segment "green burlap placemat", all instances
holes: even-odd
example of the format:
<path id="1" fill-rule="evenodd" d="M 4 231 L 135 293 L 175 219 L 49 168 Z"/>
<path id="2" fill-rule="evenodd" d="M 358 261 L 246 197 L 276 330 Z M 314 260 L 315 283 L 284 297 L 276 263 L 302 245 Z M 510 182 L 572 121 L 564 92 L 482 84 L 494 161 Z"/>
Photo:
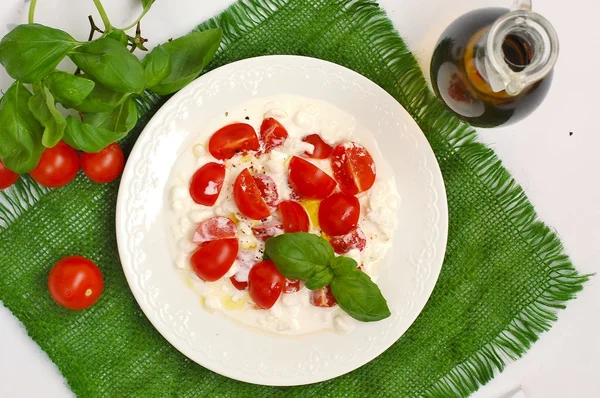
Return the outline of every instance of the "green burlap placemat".
<path id="1" fill-rule="evenodd" d="M 586 277 L 577 274 L 556 236 L 536 218 L 533 207 L 491 150 L 476 142 L 476 131 L 451 116 L 429 91 L 415 59 L 375 1 L 296 0 L 255 0 L 240 2 L 199 28 L 222 26 L 225 41 L 211 68 L 244 58 L 270 54 L 296 54 L 326 59 L 353 69 L 382 86 L 409 111 L 424 131 L 436 154 L 445 179 L 449 204 L 450 228 L 446 260 L 436 288 L 423 313 L 405 335 L 385 353 L 367 365 L 343 377 L 315 385 L 290 388 L 274 388 L 245 384 L 217 375 L 188 360 L 162 338 L 139 309 L 127 285 L 118 259 L 114 220 L 118 184 L 97 185 L 80 176 L 73 184 L 58 190 L 44 190 L 26 178 L 5 194 L 8 205 L 0 208 L 0 300 L 21 320 L 29 334 L 58 366 L 74 392 L 80 396 L 143 397 L 191 396 L 196 397 L 328 397 L 447 397 L 468 395 L 493 377 L 511 359 L 519 358 L 556 319 L 555 313 L 581 289 Z M 46 285 L 49 269 L 59 258 L 74 254 L 86 255 L 102 267 L 107 288 L 99 302 L 86 312 L 72 312 L 58 307 L 49 296 Z"/>

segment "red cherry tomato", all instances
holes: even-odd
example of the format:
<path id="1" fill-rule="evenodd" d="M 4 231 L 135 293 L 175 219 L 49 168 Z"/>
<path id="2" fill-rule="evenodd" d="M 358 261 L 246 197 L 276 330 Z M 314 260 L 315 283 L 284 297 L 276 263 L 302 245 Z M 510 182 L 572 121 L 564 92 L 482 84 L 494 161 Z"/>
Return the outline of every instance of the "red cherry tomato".
<path id="1" fill-rule="evenodd" d="M 270 216 L 270 212 L 269 208 L 263 199 L 255 181 L 250 173 L 248 169 L 244 169 L 238 176 L 234 184 L 234 200 L 240 212 L 245 216 L 252 219 L 258 220 L 266 218 Z"/>
<path id="2" fill-rule="evenodd" d="M 274 180 L 269 176 L 265 174 L 258 174 L 253 176 L 254 179 L 257 186 L 260 191 L 262 197 L 266 204 L 270 206 L 276 206 L 279 198 L 276 184 Z"/>
<path id="3" fill-rule="evenodd" d="M 289 181 L 292 188 L 300 197 L 307 199 L 324 199 L 332 193 L 336 186 L 336 182 L 328 175 L 323 171 L 311 163 L 294 155 L 290 162 L 289 169 Z"/>
<path id="4" fill-rule="evenodd" d="M 81 153 L 81 163 L 83 171 L 89 179 L 97 183 L 108 183 L 113 181 L 119 177 L 123 171 L 125 163 L 125 157 L 120 145 L 113 143 L 96 153 Z"/>
<path id="5" fill-rule="evenodd" d="M 321 228 L 328 236 L 336 236 L 345 235 L 357 227 L 360 215 L 360 205 L 359 201 L 355 196 L 343 193 L 335 193 L 322 201 L 319 207 L 318 217 Z"/>
<path id="6" fill-rule="evenodd" d="M 344 254 L 354 249 L 358 249 L 359 251 L 363 251 L 366 245 L 366 237 L 362 231 L 358 228 L 345 235 L 337 236 L 331 236 L 330 242 L 335 252 L 339 254 Z"/>
<path id="7" fill-rule="evenodd" d="M 76 310 L 82 310 L 90 307 L 98 300 L 103 290 L 104 284 L 102 273 L 98 267 L 91 261 L 85 257 L 77 256 L 70 256 L 59 261 L 52 269 L 49 275 L 48 282 L 48 288 L 53 299 L 59 304 L 67 309 Z"/>
<path id="8" fill-rule="evenodd" d="M 263 144 L 264 148 L 264 153 L 269 153 L 273 149 L 284 144 L 285 141 L 288 137 L 288 133 L 286 129 L 276 120 L 272 118 L 267 118 L 263 120 L 260 130 L 260 138 Z"/>
<path id="9" fill-rule="evenodd" d="M 271 220 L 261 224 L 252 228 L 252 230 L 256 238 L 262 241 L 265 241 L 270 238 L 276 236 L 280 235 L 284 233 L 284 227 L 283 223 L 275 220 Z"/>
<path id="10" fill-rule="evenodd" d="M 18 180 L 19 176 L 18 174 L 17 174 L 5 167 L 1 160 L 0 161 L 0 190 L 6 189 L 12 185 Z"/>
<path id="11" fill-rule="evenodd" d="M 259 151 L 259 140 L 253 127 L 244 123 L 235 123 L 226 126 L 220 129 L 212 135 L 209 141 L 209 152 L 217 159 L 222 160 L 229 159 L 239 153 L 244 153 L 250 151 Z"/>
<path id="12" fill-rule="evenodd" d="M 320 307 L 332 307 L 337 303 L 333 295 L 329 286 L 326 287 L 312 291 L 310 297 L 310 303 L 315 306 Z"/>
<path id="13" fill-rule="evenodd" d="M 292 201 L 283 201 L 278 206 L 278 211 L 282 219 L 284 232 L 288 233 L 301 232 L 308 232 L 310 228 L 310 221 L 307 213 L 303 206 L 296 202 Z"/>
<path id="14" fill-rule="evenodd" d="M 334 176 L 340 187 L 343 192 L 354 195 L 358 193 L 366 191 L 371 188 L 375 181 L 376 175 L 375 165 L 373 159 L 367 150 L 360 144 L 351 142 L 339 145 L 332 152 L 331 163 Z"/>
<path id="15" fill-rule="evenodd" d="M 225 167 L 223 164 L 211 162 L 204 165 L 196 171 L 192 178 L 190 186 L 190 194 L 194 202 L 206 206 L 211 206 L 215 204 L 220 194 L 225 177 Z"/>
<path id="16" fill-rule="evenodd" d="M 78 153 L 64 142 L 60 142 L 52 148 L 47 148 L 43 153 L 38 165 L 34 170 L 30 172 L 30 176 L 37 182 L 42 185 L 47 187 L 54 188 L 62 187 L 72 181 L 77 175 L 80 165 L 80 159 Z"/>
<path id="17" fill-rule="evenodd" d="M 246 289 L 248 286 L 248 282 L 241 282 L 236 279 L 235 276 L 230 277 L 230 279 L 231 282 L 236 289 L 241 291 L 242 290 L 246 290 Z"/>
<path id="18" fill-rule="evenodd" d="M 238 254 L 239 244 L 237 239 L 223 239 L 204 243 L 200 247 L 191 257 L 191 264 L 193 269 L 200 278 L 206 281 L 212 282 L 217 280 L 224 276 L 229 270 L 233 264 Z"/>
<path id="19" fill-rule="evenodd" d="M 216 216 L 199 223 L 193 237 L 193 243 L 200 244 L 211 241 L 223 239 L 236 239 L 237 228 L 234 222 L 228 218 L 220 216 Z"/>
<path id="20" fill-rule="evenodd" d="M 315 159 L 328 159 L 334 149 L 322 139 L 320 135 L 316 134 L 312 134 L 303 138 L 302 141 L 312 144 L 315 147 L 312 153 L 306 152 L 303 154 L 307 157 Z"/>
<path id="21" fill-rule="evenodd" d="M 284 290 L 284 293 L 287 294 L 293 293 L 298 291 L 302 288 L 301 281 L 297 280 L 291 280 L 286 278 Z"/>
<path id="22" fill-rule="evenodd" d="M 267 260 L 255 264 L 250 271 L 248 279 L 249 283 L 249 294 L 253 301 L 260 307 L 264 309 L 268 309 L 272 307 L 278 299 L 283 291 L 286 280 L 271 261 Z"/>

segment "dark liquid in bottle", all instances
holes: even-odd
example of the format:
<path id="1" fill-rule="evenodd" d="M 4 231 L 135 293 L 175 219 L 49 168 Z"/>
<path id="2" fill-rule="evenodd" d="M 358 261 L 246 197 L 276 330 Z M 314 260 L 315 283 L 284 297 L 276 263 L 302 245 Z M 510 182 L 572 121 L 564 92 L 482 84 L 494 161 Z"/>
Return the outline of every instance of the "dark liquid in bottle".
<path id="1" fill-rule="evenodd" d="M 498 18 L 507 13 L 508 9 L 496 8 L 487 8 L 473 11 L 462 16 L 452 23 L 443 34 L 434 52 L 431 65 L 431 73 L 432 83 L 437 95 L 457 114 L 472 125 L 483 127 L 493 127 L 513 123 L 524 118 L 534 111 L 544 99 L 549 89 L 552 78 L 552 73 L 540 81 L 525 89 L 518 96 L 510 96 L 504 91 L 494 93 L 484 77 L 480 74 L 475 65 L 475 58 L 480 46 L 484 41 L 480 40 Z M 519 72 L 526 68 L 533 56 L 531 44 L 524 38 L 514 35 L 508 35 L 504 40 L 502 48 L 505 61 L 512 70 Z"/>

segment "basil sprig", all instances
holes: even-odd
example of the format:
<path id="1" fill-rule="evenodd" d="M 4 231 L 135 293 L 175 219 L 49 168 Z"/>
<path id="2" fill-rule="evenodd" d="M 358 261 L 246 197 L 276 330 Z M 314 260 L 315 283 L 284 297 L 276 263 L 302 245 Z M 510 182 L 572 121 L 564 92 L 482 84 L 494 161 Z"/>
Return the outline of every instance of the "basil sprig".
<path id="1" fill-rule="evenodd" d="M 138 122 L 136 99 L 146 91 L 161 95 L 173 94 L 196 78 L 213 58 L 221 43 L 221 29 L 213 29 L 197 32 L 159 45 L 141 60 L 131 53 L 137 49 L 146 51 L 139 23 L 155 0 L 142 0 L 143 11 L 137 20 L 129 26 L 119 29 L 113 26 L 99 0 L 95 1 L 105 29 L 98 28 L 90 17 L 91 31 L 88 42 L 81 42 L 61 30 L 32 22 L 36 3 L 31 1 L 30 23 L 17 26 L 0 40 L 0 63 L 15 81 L 0 102 L 0 160 L 9 169 L 20 174 L 29 172 L 36 167 L 45 148 L 50 148 L 63 139 L 74 148 L 88 152 L 96 152 L 115 141 L 124 138 Z M 79 69 L 74 74 L 57 71 L 57 66 L 66 58 L 71 59 Z M 79 117 L 62 115 L 57 103 L 78 112 Z M 137 25 L 135 38 L 125 32 Z M 94 33 L 101 35 L 94 40 Z"/>
<path id="2" fill-rule="evenodd" d="M 332 293 L 340 307 L 351 316 L 360 321 L 369 322 L 383 320 L 391 315 L 388 305 L 379 288 L 368 275 L 358 269 L 358 265 L 355 260 L 342 256 L 336 257 L 332 247 L 328 241 L 318 236 L 307 233 L 289 233 L 267 239 L 265 250 L 266 256 L 271 259 L 283 276 L 287 278 L 306 281 L 306 287 L 312 291 L 330 285 Z"/>

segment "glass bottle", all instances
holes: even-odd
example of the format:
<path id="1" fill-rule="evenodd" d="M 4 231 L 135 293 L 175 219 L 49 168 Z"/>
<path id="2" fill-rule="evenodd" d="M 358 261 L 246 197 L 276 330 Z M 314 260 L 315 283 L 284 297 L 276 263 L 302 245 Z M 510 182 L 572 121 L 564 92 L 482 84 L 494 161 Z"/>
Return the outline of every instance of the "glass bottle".
<path id="1" fill-rule="evenodd" d="M 551 24 L 542 16 L 531 11 L 531 0 L 515 0 L 512 10 L 501 8 L 486 8 L 473 11 L 458 18 L 442 34 L 434 52 L 431 65 L 432 85 L 438 97 L 444 101 L 448 107 L 470 124 L 481 127 L 493 127 L 513 123 L 526 117 L 538 107 L 548 92 L 552 78 L 552 71 L 558 56 L 558 37 Z"/>

